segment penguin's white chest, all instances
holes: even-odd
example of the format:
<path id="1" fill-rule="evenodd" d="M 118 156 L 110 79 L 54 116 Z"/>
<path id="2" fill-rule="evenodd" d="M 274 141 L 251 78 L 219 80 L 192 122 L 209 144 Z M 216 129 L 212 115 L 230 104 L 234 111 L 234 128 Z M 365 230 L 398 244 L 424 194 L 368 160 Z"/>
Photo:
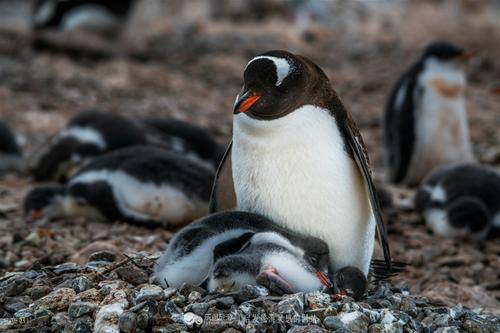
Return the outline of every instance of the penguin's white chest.
<path id="1" fill-rule="evenodd" d="M 372 255 L 375 225 L 364 182 L 355 162 L 346 152 L 344 142 L 335 120 L 328 111 L 311 105 L 306 105 L 284 117 L 269 121 L 255 120 L 243 114 L 234 116 L 234 127 L 232 157 L 233 180 L 239 209 L 259 213 L 290 229 L 321 238 L 329 244 L 333 268 L 349 265 L 355 266 L 366 272 Z"/>
<path id="2" fill-rule="evenodd" d="M 424 70 L 419 78 L 418 83 L 422 90 L 422 96 L 420 100 L 416 100 L 415 119 L 415 145 L 410 167 L 406 182 L 411 184 L 419 182 L 429 171 L 440 165 L 457 162 L 474 161 L 470 142 L 467 119 L 465 110 L 464 91 L 466 83 L 463 71 L 441 64 L 432 61 L 428 61 Z"/>

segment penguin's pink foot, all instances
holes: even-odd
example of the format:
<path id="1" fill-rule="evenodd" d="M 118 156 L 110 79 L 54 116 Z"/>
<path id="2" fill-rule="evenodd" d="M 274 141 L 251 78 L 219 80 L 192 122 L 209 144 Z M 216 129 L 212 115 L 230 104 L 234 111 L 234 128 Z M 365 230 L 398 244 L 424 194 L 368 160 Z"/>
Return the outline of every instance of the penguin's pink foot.
<path id="1" fill-rule="evenodd" d="M 285 280 L 279 275 L 275 267 L 267 265 L 262 270 L 256 279 L 257 283 L 264 286 L 270 290 L 280 295 L 285 294 L 292 294 L 295 292 L 292 286 Z"/>

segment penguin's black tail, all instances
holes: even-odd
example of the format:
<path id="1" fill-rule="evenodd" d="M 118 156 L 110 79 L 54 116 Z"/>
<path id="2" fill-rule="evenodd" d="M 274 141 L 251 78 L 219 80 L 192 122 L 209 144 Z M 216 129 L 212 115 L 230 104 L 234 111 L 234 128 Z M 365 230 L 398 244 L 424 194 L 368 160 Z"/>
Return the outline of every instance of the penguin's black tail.
<path id="1" fill-rule="evenodd" d="M 391 265 L 389 269 L 385 260 L 372 259 L 370 267 L 370 275 L 375 282 L 382 281 L 386 281 L 399 274 L 406 271 L 409 265 L 405 262 L 391 261 Z"/>

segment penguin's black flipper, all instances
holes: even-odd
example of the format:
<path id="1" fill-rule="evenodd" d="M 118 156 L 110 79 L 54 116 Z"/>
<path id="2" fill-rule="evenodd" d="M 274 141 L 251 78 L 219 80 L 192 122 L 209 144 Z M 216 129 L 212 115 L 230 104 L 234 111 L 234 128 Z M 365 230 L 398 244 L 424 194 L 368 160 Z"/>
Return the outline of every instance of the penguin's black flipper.
<path id="1" fill-rule="evenodd" d="M 215 175 L 209 203 L 209 212 L 212 213 L 225 210 L 230 210 L 236 208 L 236 196 L 234 188 L 234 183 L 232 177 L 231 154 L 232 144 L 232 140 L 231 140 L 220 163 Z"/>
<path id="2" fill-rule="evenodd" d="M 370 202 L 376 221 L 379 238 L 383 251 L 385 262 L 388 270 L 391 271 L 391 257 L 388 239 L 381 213 L 381 210 L 377 194 L 371 175 L 368 156 L 361 136 L 358 129 L 353 121 L 346 115 L 345 121 L 341 123 L 344 131 L 344 136 L 348 143 L 353 153 L 354 158 L 362 175 L 364 177 L 367 188 L 369 194 Z"/>
<path id="3" fill-rule="evenodd" d="M 213 258 L 214 262 L 219 259 L 225 256 L 237 253 L 244 248 L 248 244 L 248 240 L 256 233 L 253 232 L 247 232 L 236 238 L 232 238 L 228 240 L 217 245 L 214 249 L 213 254 Z"/>

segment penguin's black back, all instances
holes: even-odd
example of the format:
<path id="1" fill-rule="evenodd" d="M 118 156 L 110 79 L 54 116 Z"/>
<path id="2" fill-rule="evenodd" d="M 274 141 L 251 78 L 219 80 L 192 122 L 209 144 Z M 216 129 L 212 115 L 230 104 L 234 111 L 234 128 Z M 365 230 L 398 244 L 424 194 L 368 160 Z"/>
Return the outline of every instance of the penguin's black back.
<path id="1" fill-rule="evenodd" d="M 96 158 L 79 170 L 75 176 L 76 177 L 90 171 L 100 170 L 117 171 L 121 171 L 143 182 L 151 182 L 157 184 L 172 184 L 176 185 L 180 188 L 205 200 L 209 199 L 213 177 L 213 172 L 207 168 L 181 155 L 158 148 L 149 146 L 134 146 L 120 149 L 107 153 Z"/>
<path id="2" fill-rule="evenodd" d="M 36 27 L 38 28 L 57 27 L 61 24 L 65 14 L 72 10 L 84 5 L 96 5 L 101 7 L 118 17 L 125 17 L 128 13 L 134 1 L 134 0 L 68 0 L 64 1 L 56 1 L 55 10 L 47 21 Z M 33 7 L 35 14 L 48 0 L 37 0 Z"/>
<path id="3" fill-rule="evenodd" d="M 284 228 L 276 224 L 267 218 L 261 215 L 253 213 L 240 211 L 226 211 L 209 215 L 198 220 L 189 225 L 179 232 L 172 241 L 179 250 L 181 255 L 187 255 L 208 238 L 233 229 L 242 229 L 247 230 L 253 233 L 270 231 L 278 233 L 288 239 L 292 244 L 305 249 L 319 253 L 328 252 L 328 247 L 324 242 L 314 237 L 299 234 Z M 238 250 L 246 243 L 242 240 L 239 248 L 235 245 L 233 241 L 228 241 L 221 244 L 217 251 L 226 254 L 234 252 L 234 248 Z M 249 237 L 243 236 L 247 241 Z"/>
<path id="4" fill-rule="evenodd" d="M 424 183 L 424 185 L 435 186 L 439 184 L 446 191 L 446 203 L 450 203 L 461 197 L 467 196 L 478 198 L 486 205 L 492 214 L 500 211 L 500 174 L 492 168 L 476 164 L 461 164 L 440 168 L 433 172 Z M 430 204 L 423 199 L 420 200 L 424 200 L 418 204 L 420 210 L 428 204 Z M 417 198 L 418 201 L 420 193 L 425 192 L 420 189 Z"/>
<path id="5" fill-rule="evenodd" d="M 143 123 L 158 130 L 160 134 L 167 137 L 166 140 L 170 137 L 174 137 L 182 139 L 188 150 L 193 150 L 201 157 L 206 160 L 212 160 L 216 166 L 222 157 L 225 148 L 218 144 L 206 130 L 198 126 L 178 119 L 154 117 L 147 117 L 142 119 Z"/>
<path id="6" fill-rule="evenodd" d="M 98 131 L 103 137 L 107 145 L 107 150 L 111 150 L 123 147 L 135 145 L 147 144 L 148 140 L 143 128 L 137 123 L 126 117 L 113 113 L 96 110 L 90 110 L 81 112 L 71 119 L 66 128 L 77 127 L 90 127 Z"/>
<path id="7" fill-rule="evenodd" d="M 397 183 L 401 182 L 405 178 L 414 149 L 415 133 L 415 101 L 423 93 L 417 85 L 417 79 L 423 69 L 423 61 L 419 60 L 410 67 L 400 78 L 397 82 L 392 91 L 385 110 L 384 121 L 384 143 L 385 143 L 387 163 L 390 170 L 389 175 L 392 182 Z M 399 91 L 404 84 L 406 85 L 402 102 L 398 109 L 396 109 L 396 102 Z"/>
<path id="8" fill-rule="evenodd" d="M 11 154 L 16 155 L 20 155 L 21 151 L 17 143 L 14 135 L 10 128 L 5 122 L 0 120 L 0 152 L 3 153 Z"/>

